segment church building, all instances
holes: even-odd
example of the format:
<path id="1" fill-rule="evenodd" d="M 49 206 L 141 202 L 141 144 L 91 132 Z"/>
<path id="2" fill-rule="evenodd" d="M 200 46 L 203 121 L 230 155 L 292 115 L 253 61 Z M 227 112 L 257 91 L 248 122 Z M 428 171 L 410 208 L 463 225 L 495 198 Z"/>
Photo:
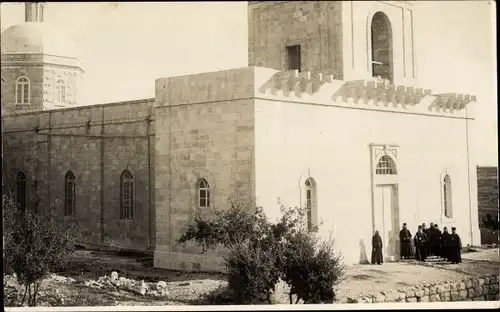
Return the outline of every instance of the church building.
<path id="1" fill-rule="evenodd" d="M 26 5 L 26 22 L 3 31 L 1 52 L 3 148 L 3 179 L 22 207 L 57 216 L 64 222 L 75 221 L 82 229 L 82 244 L 154 251 L 154 265 L 161 268 L 202 271 L 222 269 L 221 250 L 204 254 L 193 244 L 176 243 L 193 213 L 199 211 L 210 215 L 217 210 L 227 209 L 233 200 L 263 207 L 270 219 L 279 217 L 279 201 L 287 206 L 305 206 L 310 208 L 307 225 L 319 227 L 319 236 L 333 236 L 346 264 L 364 263 L 371 253 L 371 237 L 376 229 L 381 233 L 386 261 L 399 259 L 399 229 L 405 222 L 413 235 L 419 224 L 434 222 L 442 228 L 456 226 L 463 245 L 480 243 L 478 222 L 476 162 L 470 150 L 469 130 L 475 125 L 474 110 L 480 103 L 465 90 L 451 90 L 447 93 L 435 93 L 418 78 L 419 62 L 415 47 L 420 44 L 414 33 L 414 20 L 427 18 L 414 13 L 418 2 L 392 1 L 248 1 L 248 67 L 228 70 L 156 79 L 153 98 L 84 106 L 79 101 L 84 71 L 69 37 L 43 22 L 44 4 L 32 3 Z"/>

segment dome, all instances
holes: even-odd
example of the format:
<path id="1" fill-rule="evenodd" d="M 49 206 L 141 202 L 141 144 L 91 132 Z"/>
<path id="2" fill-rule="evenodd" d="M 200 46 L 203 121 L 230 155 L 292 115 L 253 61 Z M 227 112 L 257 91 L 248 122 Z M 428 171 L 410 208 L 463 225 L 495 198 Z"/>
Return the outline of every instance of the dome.
<path id="1" fill-rule="evenodd" d="M 75 47 L 74 41 L 66 34 L 57 28 L 42 22 L 29 22 L 12 26 L 5 30 L 1 35 L 1 54 L 16 53 L 41 53 L 51 55 L 76 58 Z"/>

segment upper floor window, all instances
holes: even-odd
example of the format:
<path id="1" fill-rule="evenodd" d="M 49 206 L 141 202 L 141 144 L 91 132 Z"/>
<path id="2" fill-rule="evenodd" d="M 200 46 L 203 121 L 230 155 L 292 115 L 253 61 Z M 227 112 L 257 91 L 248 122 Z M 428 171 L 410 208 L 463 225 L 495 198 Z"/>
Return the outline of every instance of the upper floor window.
<path id="1" fill-rule="evenodd" d="M 134 182 L 133 177 L 129 170 L 125 170 L 121 175 L 120 181 L 121 189 L 121 219 L 132 219 L 134 214 L 134 188 L 133 190 Z"/>
<path id="2" fill-rule="evenodd" d="M 376 174 L 379 175 L 393 175 L 397 174 L 396 164 L 392 158 L 386 155 L 383 155 L 379 160 L 377 164 L 376 170 Z"/>
<path id="3" fill-rule="evenodd" d="M 314 219 L 316 215 L 316 208 L 317 210 L 316 203 L 316 195 L 315 182 L 312 178 L 308 178 L 305 183 L 306 197 L 307 220 L 307 227 L 308 231 L 312 231 L 315 224 Z"/>
<path id="4" fill-rule="evenodd" d="M 16 181 L 17 190 L 16 195 L 17 203 L 20 209 L 25 210 L 26 208 L 26 186 L 27 182 L 26 180 L 26 176 L 22 171 L 17 174 Z"/>
<path id="5" fill-rule="evenodd" d="M 378 12 L 374 14 L 371 23 L 371 60 L 372 76 L 393 81 L 393 49 L 392 30 L 390 22 L 386 14 L 382 12 Z"/>
<path id="6" fill-rule="evenodd" d="M 444 213 L 445 217 L 451 218 L 452 216 L 452 190 L 451 179 L 449 175 L 445 175 L 444 179 L 443 180 L 443 199 Z"/>
<path id="7" fill-rule="evenodd" d="M 30 81 L 27 77 L 23 76 L 17 79 L 16 84 L 16 88 L 15 103 L 18 104 L 29 104 L 30 100 Z"/>
<path id="8" fill-rule="evenodd" d="M 290 46 L 286 47 L 287 51 L 288 70 L 296 70 L 301 71 L 301 49 L 300 45 L 292 45 L 294 46 Z"/>
<path id="9" fill-rule="evenodd" d="M 200 179 L 197 184 L 198 198 L 198 207 L 201 208 L 209 208 L 210 206 L 210 198 L 211 196 L 210 187 L 208 183 L 205 179 Z"/>
<path id="10" fill-rule="evenodd" d="M 55 90 L 55 99 L 56 103 L 65 103 L 66 101 L 66 85 L 64 81 L 65 80 L 59 79 L 56 81 Z"/>
<path id="11" fill-rule="evenodd" d="M 65 216 L 74 216 L 75 212 L 76 196 L 76 184 L 75 180 L 76 180 L 74 173 L 70 171 L 68 171 L 65 176 Z"/>

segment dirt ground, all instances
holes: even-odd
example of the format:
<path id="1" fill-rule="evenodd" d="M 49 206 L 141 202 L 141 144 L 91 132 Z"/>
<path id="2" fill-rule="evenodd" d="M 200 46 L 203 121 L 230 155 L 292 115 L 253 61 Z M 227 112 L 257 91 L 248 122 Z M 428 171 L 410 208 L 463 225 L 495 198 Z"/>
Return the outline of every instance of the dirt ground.
<path id="1" fill-rule="evenodd" d="M 41 305 L 87 306 L 134 305 L 184 305 L 201 304 L 200 299 L 209 292 L 226 283 L 224 275 L 211 273 L 188 273 L 164 270 L 152 267 L 152 258 L 146 258 L 140 255 L 124 255 L 108 252 L 101 252 L 85 250 L 76 250 L 68 268 L 55 274 L 61 276 L 74 278 L 73 283 L 55 278 L 49 278 L 42 283 L 40 301 Z M 338 287 L 337 294 L 339 302 L 343 302 L 347 297 L 354 297 L 358 295 L 395 289 L 400 290 L 414 285 L 460 279 L 472 275 L 494 274 L 499 272 L 499 248 L 463 253 L 463 260 L 462 264 L 430 263 L 423 264 L 410 260 L 406 262 L 388 263 L 381 265 L 356 265 L 348 267 L 345 279 Z M 120 277 L 151 282 L 165 281 L 168 295 L 162 298 L 146 296 L 122 290 L 86 287 L 84 282 L 91 279 L 96 280 L 101 276 L 110 275 L 114 270 Z M 280 303 L 287 303 L 287 294 L 282 294 L 279 299 Z M 58 298 L 63 298 L 63 302 L 55 302 L 53 298 L 56 292 Z"/>

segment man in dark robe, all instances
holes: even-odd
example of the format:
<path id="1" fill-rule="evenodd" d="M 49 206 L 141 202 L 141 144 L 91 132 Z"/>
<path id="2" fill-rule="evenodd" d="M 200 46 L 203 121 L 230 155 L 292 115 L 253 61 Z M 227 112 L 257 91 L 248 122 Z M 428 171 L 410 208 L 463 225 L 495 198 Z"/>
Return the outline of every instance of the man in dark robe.
<path id="1" fill-rule="evenodd" d="M 411 238 L 412 236 L 410 232 L 407 228 L 407 224 L 403 222 L 403 228 L 400 232 L 399 234 L 400 242 L 400 254 L 402 259 L 409 259 L 411 255 Z"/>
<path id="2" fill-rule="evenodd" d="M 441 249 L 442 243 L 442 234 L 437 224 L 434 224 L 433 251 L 433 253 L 435 256 L 442 257 L 442 247 Z"/>
<path id="3" fill-rule="evenodd" d="M 422 226 L 418 226 L 418 231 L 415 236 L 416 240 L 416 245 L 418 253 L 418 260 L 423 261 L 427 258 L 428 240 L 426 235 L 423 231 Z"/>
<path id="4" fill-rule="evenodd" d="M 442 255 L 441 255 L 447 262 L 449 259 L 448 253 L 450 241 L 450 234 L 448 231 L 447 227 L 445 227 L 443 228 L 442 239 Z"/>
<path id="5" fill-rule="evenodd" d="M 427 255 L 429 256 L 434 255 L 433 253 L 434 235 L 434 226 L 433 222 L 430 222 L 430 226 L 424 231 L 426 235 L 428 240 L 428 244 Z"/>
<path id="6" fill-rule="evenodd" d="M 372 250 L 371 263 L 373 264 L 377 263 L 379 265 L 384 262 L 383 261 L 383 257 L 382 248 L 383 248 L 382 239 L 380 235 L 379 234 L 378 230 L 376 230 L 375 233 L 372 238 Z"/>
<path id="7" fill-rule="evenodd" d="M 459 236 L 456 232 L 456 228 L 452 226 L 452 232 L 450 236 L 449 248 L 448 253 L 448 259 L 452 264 L 457 263 L 457 264 L 462 262 L 461 257 L 461 247 L 462 249 L 461 241 Z"/>

